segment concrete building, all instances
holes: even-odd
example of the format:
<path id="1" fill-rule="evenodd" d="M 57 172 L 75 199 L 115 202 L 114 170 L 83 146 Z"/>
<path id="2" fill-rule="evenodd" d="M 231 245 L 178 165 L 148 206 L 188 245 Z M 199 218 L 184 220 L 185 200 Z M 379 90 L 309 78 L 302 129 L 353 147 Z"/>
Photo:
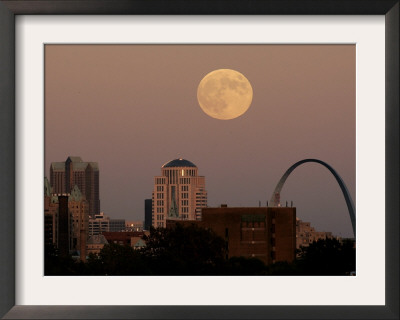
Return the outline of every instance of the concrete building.
<path id="1" fill-rule="evenodd" d="M 92 215 L 89 219 L 89 236 L 97 235 L 102 233 L 105 232 L 109 232 L 110 230 L 110 218 L 102 212 L 100 214 Z"/>
<path id="2" fill-rule="evenodd" d="M 155 227 L 166 227 L 166 219 L 197 220 L 201 220 L 201 209 L 207 207 L 207 193 L 205 189 L 205 176 L 198 176 L 198 169 L 196 165 L 187 160 L 180 158 L 168 162 L 163 165 L 161 169 L 161 176 L 154 177 L 154 187 L 152 195 L 152 225 Z"/>
<path id="3" fill-rule="evenodd" d="M 300 219 L 296 219 L 296 247 L 298 250 L 301 246 L 306 247 L 311 243 L 314 241 L 317 241 L 322 239 L 324 240 L 328 238 L 332 239 L 333 238 L 337 238 L 333 236 L 331 232 L 320 232 L 316 231 L 314 227 L 311 226 L 310 222 L 304 222 Z"/>
<path id="4" fill-rule="evenodd" d="M 227 254 L 229 258 L 234 257 L 258 258 L 267 264 L 283 261 L 291 262 L 295 259 L 296 243 L 296 208 L 284 207 L 231 207 L 223 207 L 219 208 L 204 208 L 202 211 L 202 221 L 182 221 L 175 219 L 168 219 L 168 227 L 180 223 L 186 225 L 195 224 L 205 228 L 209 228 L 226 241 Z"/>
<path id="5" fill-rule="evenodd" d="M 89 203 L 89 214 L 96 214 L 100 213 L 99 186 L 99 168 L 97 162 L 83 162 L 81 158 L 69 156 L 65 162 L 53 162 L 50 166 L 50 184 L 52 187 L 54 193 L 59 194 L 71 193 L 72 190 L 76 184 L 86 199 Z"/>
<path id="6" fill-rule="evenodd" d="M 109 231 L 112 232 L 120 232 L 125 231 L 125 226 L 126 224 L 125 219 L 110 219 L 109 222 Z"/>

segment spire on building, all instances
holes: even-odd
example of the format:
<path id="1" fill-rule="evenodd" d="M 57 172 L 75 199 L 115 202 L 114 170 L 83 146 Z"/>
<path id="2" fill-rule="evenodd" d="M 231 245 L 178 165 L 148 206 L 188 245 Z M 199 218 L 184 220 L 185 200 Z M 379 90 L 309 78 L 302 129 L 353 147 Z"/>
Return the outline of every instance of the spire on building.
<path id="1" fill-rule="evenodd" d="M 171 189 L 171 206 L 169 210 L 168 216 L 174 218 L 178 218 L 179 216 L 178 207 L 176 201 L 175 186 L 172 186 Z"/>

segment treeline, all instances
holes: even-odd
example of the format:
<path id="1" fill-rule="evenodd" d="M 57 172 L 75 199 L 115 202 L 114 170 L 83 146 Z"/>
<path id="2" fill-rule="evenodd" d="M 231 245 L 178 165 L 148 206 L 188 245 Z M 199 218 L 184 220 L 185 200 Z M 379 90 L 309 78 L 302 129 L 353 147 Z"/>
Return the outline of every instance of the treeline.
<path id="1" fill-rule="evenodd" d="M 168 229 L 162 228 L 152 229 L 149 236 L 145 237 L 146 247 L 136 250 L 129 246 L 124 246 L 112 243 L 105 245 L 98 256 L 90 254 L 87 263 L 77 262 L 70 257 L 60 257 L 54 247 L 45 247 L 45 275 L 108 275 L 113 276 L 146 275 L 263 275 L 346 275 L 355 270 L 355 250 L 352 242 L 341 243 L 334 239 L 320 240 L 302 248 L 298 253 L 298 258 L 292 263 L 277 263 L 267 266 L 259 259 L 238 257 L 227 258 L 226 246 L 225 241 L 210 230 L 193 225 L 186 227 L 178 225 L 174 228 Z"/>

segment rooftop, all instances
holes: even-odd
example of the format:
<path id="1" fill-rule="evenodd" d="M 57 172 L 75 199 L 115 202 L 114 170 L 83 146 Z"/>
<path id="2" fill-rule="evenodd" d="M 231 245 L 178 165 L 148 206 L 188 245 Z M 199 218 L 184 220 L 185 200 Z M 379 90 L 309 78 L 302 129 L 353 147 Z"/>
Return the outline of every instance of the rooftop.
<path id="1" fill-rule="evenodd" d="M 196 165 L 189 161 L 181 158 L 177 159 L 175 159 L 168 162 L 163 165 L 162 168 L 177 167 L 196 167 Z"/>
<path id="2" fill-rule="evenodd" d="M 108 242 L 104 235 L 100 234 L 101 235 L 94 235 L 89 238 L 87 242 L 87 244 L 108 244 Z"/>

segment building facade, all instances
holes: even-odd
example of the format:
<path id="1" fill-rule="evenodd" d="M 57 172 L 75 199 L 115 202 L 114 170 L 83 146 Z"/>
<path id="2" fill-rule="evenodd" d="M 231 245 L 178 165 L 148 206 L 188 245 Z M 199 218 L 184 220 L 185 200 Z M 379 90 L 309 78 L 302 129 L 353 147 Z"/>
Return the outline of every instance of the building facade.
<path id="1" fill-rule="evenodd" d="M 99 186 L 99 168 L 97 162 L 85 162 L 79 157 L 75 157 L 69 156 L 65 162 L 53 162 L 50 166 L 50 183 L 54 193 L 59 194 L 70 193 L 76 184 L 89 203 L 89 210 L 90 214 L 96 214 L 100 213 Z"/>
<path id="2" fill-rule="evenodd" d="M 143 225 L 143 221 L 126 221 L 125 224 L 125 231 L 140 231 L 140 232 L 144 230 Z"/>
<path id="3" fill-rule="evenodd" d="M 59 249 L 60 254 L 66 255 L 72 251 L 80 251 L 83 257 L 86 256 L 86 242 L 88 238 L 89 204 L 76 185 L 75 185 L 71 193 L 58 194 L 53 193 L 49 182 L 45 177 L 44 184 L 44 215 L 45 245 L 52 245 Z"/>
<path id="4" fill-rule="evenodd" d="M 310 222 L 304 222 L 300 219 L 296 219 L 296 247 L 298 250 L 301 246 L 304 247 L 308 247 L 311 243 L 315 241 L 335 238 L 337 238 L 332 235 L 332 232 L 322 232 L 316 231 L 314 227 L 311 226 Z"/>
<path id="5" fill-rule="evenodd" d="M 296 208 L 284 207 L 223 207 L 219 208 L 207 208 L 203 209 L 201 221 L 191 221 L 167 220 L 168 227 L 180 222 L 184 225 L 189 225 L 192 223 L 205 228 L 209 228 L 226 241 L 227 258 L 234 257 L 256 258 L 261 260 L 267 265 L 273 263 L 282 261 L 291 262 L 295 259 L 296 245 Z"/>
<path id="6" fill-rule="evenodd" d="M 89 206 L 88 202 L 79 189 L 77 185 L 75 185 L 72 190 L 68 198 L 68 206 L 70 211 L 72 222 L 72 244 L 71 249 L 82 251 L 86 250 L 86 242 L 88 238 L 89 222 Z"/>
<path id="7" fill-rule="evenodd" d="M 57 247 L 58 243 L 58 197 L 52 194 L 52 189 L 49 182 L 46 177 L 44 180 L 44 224 L 45 222 L 44 231 L 44 238 L 45 246 L 53 246 Z"/>
<path id="8" fill-rule="evenodd" d="M 152 227 L 166 227 L 166 219 L 195 220 L 201 220 L 202 209 L 207 207 L 207 193 L 205 189 L 205 176 L 198 176 L 198 169 L 196 165 L 187 160 L 180 158 L 168 162 L 163 165 L 161 169 L 161 176 L 154 177 L 154 187 L 152 195 Z"/>
<path id="9" fill-rule="evenodd" d="M 92 215 L 89 219 L 89 236 L 98 235 L 104 232 L 109 232 L 110 230 L 110 218 L 102 212 L 101 213 L 94 215 Z"/>
<path id="10" fill-rule="evenodd" d="M 104 236 L 100 234 L 101 235 L 94 235 L 90 237 L 89 238 L 87 242 L 87 254 L 93 254 L 98 255 L 100 252 L 108 242 L 107 240 Z"/>
<path id="11" fill-rule="evenodd" d="M 109 226 L 109 231 L 112 232 L 120 232 L 125 231 L 125 228 L 126 224 L 125 219 L 110 219 Z"/>

